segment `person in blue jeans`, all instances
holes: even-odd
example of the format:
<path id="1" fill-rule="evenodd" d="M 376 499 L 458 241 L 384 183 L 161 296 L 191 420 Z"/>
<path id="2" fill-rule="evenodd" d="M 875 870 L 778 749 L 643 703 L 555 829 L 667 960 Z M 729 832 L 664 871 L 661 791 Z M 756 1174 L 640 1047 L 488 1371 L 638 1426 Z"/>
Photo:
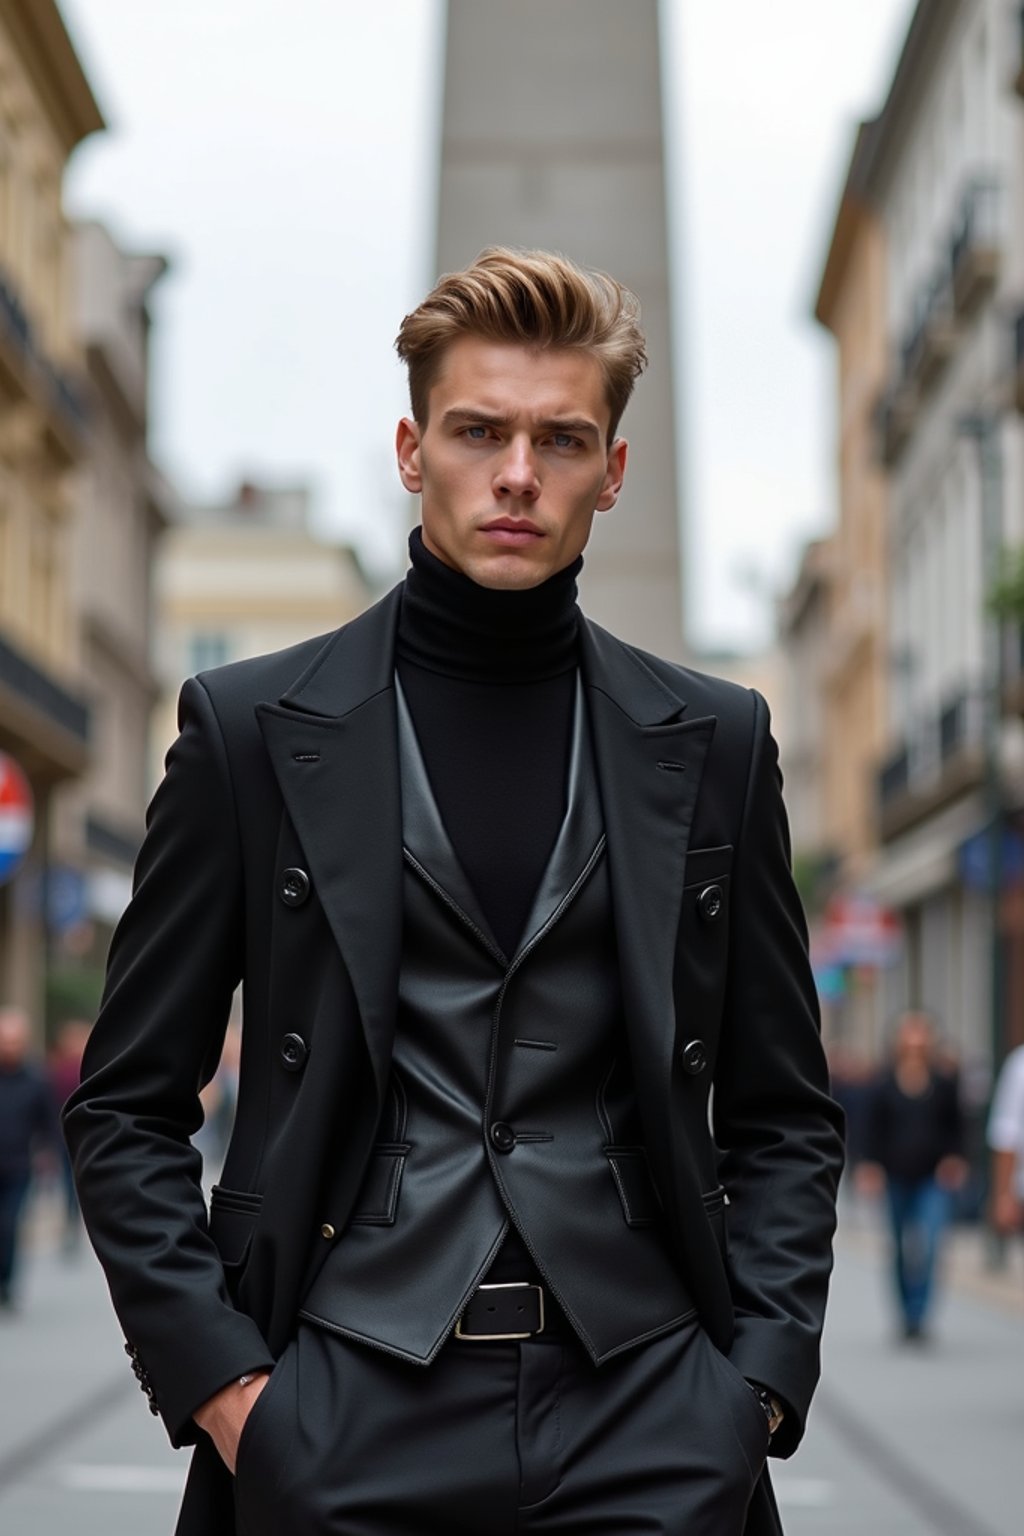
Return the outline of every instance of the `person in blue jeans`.
<path id="1" fill-rule="evenodd" d="M 28 1020 L 22 1009 L 0 1008 L 0 1309 L 10 1309 L 14 1302 L 14 1285 L 21 1218 L 31 1179 L 34 1155 L 39 1147 L 57 1148 L 57 1122 L 54 1102 L 44 1074 L 30 1058 L 30 1036 Z"/>
<path id="2" fill-rule="evenodd" d="M 858 1186 L 863 1193 L 887 1195 L 892 1242 L 892 1266 L 905 1339 L 924 1339 L 934 1294 L 940 1244 L 950 1216 L 952 1193 L 963 1184 L 968 1168 L 962 1154 L 963 1126 L 957 1077 L 938 1066 L 933 1020 L 927 1013 L 906 1011 L 897 1023 L 890 1060 L 871 1087 L 867 1108 L 865 1145 L 866 1159 L 858 1168 Z"/>

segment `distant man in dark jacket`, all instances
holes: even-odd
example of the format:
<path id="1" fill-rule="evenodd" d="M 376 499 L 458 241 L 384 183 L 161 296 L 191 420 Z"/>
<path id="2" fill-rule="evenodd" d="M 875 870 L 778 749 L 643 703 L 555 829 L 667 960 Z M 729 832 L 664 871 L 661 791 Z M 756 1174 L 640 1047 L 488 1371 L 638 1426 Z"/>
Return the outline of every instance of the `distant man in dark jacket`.
<path id="1" fill-rule="evenodd" d="M 34 1152 L 41 1145 L 57 1145 L 56 1109 L 43 1073 L 29 1058 L 30 1036 L 28 1018 L 20 1009 L 4 1008 L 0 1010 L 0 1308 L 12 1307 L 20 1222 L 31 1179 Z"/>
<path id="2" fill-rule="evenodd" d="M 962 1153 L 963 1131 L 957 1079 L 937 1066 L 933 1022 L 925 1012 L 907 1012 L 898 1022 L 891 1061 L 872 1088 L 868 1105 L 866 1139 L 867 1160 L 858 1171 L 859 1188 L 866 1193 L 887 1192 L 892 1236 L 893 1271 L 905 1338 L 923 1339 L 933 1296 L 938 1249 L 949 1218 L 951 1193 L 963 1184 L 967 1169 Z"/>

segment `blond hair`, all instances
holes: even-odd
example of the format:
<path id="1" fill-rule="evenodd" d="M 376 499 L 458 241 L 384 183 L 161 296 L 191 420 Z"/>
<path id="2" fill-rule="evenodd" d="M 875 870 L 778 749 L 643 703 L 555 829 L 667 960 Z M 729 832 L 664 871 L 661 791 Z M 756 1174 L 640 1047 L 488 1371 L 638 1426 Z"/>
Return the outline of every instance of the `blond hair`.
<path id="1" fill-rule="evenodd" d="M 489 246 L 463 271 L 444 275 L 423 302 L 403 320 L 394 346 L 407 367 L 413 416 L 420 425 L 426 424 L 428 397 L 448 347 L 461 336 L 477 336 L 487 340 L 536 348 L 573 349 L 594 354 L 601 367 L 610 414 L 609 441 L 614 434 L 637 379 L 647 364 L 644 336 L 639 323 L 640 304 L 632 292 L 605 273 L 584 269 L 560 254 Z"/>

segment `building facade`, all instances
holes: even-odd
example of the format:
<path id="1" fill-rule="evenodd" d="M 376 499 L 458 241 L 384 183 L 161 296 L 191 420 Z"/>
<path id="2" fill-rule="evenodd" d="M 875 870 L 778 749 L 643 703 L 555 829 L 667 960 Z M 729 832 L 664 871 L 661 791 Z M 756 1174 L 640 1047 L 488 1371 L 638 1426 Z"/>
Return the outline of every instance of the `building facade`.
<path id="1" fill-rule="evenodd" d="M 0 885 L 0 999 L 26 1006 L 37 1021 L 42 1017 L 51 798 L 57 784 L 83 774 L 90 757 L 90 714 L 80 686 L 71 581 L 75 472 L 87 452 L 89 433 L 83 355 L 75 331 L 71 284 L 72 236 L 61 208 L 62 180 L 68 158 L 80 140 L 103 127 L 103 120 L 52 0 L 0 0 L 0 751 L 19 766 L 34 800 L 34 833 L 28 855 L 15 874 Z"/>
<path id="2" fill-rule="evenodd" d="M 519 0 L 515 6 L 448 0 L 436 265 L 438 273 L 463 267 L 487 244 L 555 249 L 584 264 L 608 271 L 638 293 L 651 363 L 622 424 L 632 452 L 624 491 L 614 512 L 597 519 L 580 585 L 587 614 L 632 642 L 670 658 L 680 656 L 683 642 L 671 310 L 657 0 L 558 0 Z"/>
<path id="3" fill-rule="evenodd" d="M 59 898 L 52 901 L 50 995 L 60 994 L 60 1008 L 86 1011 L 95 993 L 112 930 L 130 896 L 132 868 L 142 837 L 149 784 L 149 728 L 157 691 L 151 654 L 153 625 L 152 576 L 157 542 L 168 520 L 171 498 L 149 458 L 150 293 L 167 268 L 162 256 L 123 252 L 102 224 L 82 223 L 73 230 L 73 321 L 85 357 L 90 426 L 87 452 L 76 477 L 75 512 L 70 532 L 70 593 L 80 689 L 90 709 L 92 750 L 86 773 L 56 793 L 51 838 L 51 879 Z"/>
<path id="4" fill-rule="evenodd" d="M 1024 289 L 1021 153 L 1021 8 L 1004 0 L 935 0 L 917 5 L 883 110 L 859 133 L 815 309 L 838 341 L 838 518 L 824 675 L 822 790 L 825 823 L 847 894 L 859 891 L 899 917 L 903 940 L 893 963 L 880 969 L 860 1026 L 861 1039 L 878 1046 L 885 1022 L 903 1006 L 929 1008 L 964 1061 L 985 1072 L 1020 1032 L 1022 995 L 1013 1002 L 1020 946 L 1012 931 L 1015 879 L 1005 841 L 1007 805 L 1020 795 L 1011 749 L 1021 729 L 1003 715 L 1003 683 L 1020 670 L 1020 646 L 1010 647 L 988 604 L 1006 546 L 1022 542 L 1022 430 L 1013 402 L 1013 327 Z"/>
<path id="5" fill-rule="evenodd" d="M 150 781 L 159 779 L 164 754 L 176 735 L 177 696 L 184 679 L 205 669 L 289 646 L 318 633 L 327 633 L 355 616 L 376 596 L 349 546 L 317 538 L 310 527 L 311 495 L 306 486 L 274 487 L 243 483 L 227 503 L 182 508 L 161 542 L 156 581 L 159 620 L 158 666 L 161 694 L 154 721 Z"/>

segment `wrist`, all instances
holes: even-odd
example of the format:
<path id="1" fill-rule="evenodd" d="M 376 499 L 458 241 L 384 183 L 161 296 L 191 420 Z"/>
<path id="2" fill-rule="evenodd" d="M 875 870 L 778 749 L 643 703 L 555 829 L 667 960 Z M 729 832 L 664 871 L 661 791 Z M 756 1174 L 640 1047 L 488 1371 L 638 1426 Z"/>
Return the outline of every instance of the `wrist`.
<path id="1" fill-rule="evenodd" d="M 200 1428 L 207 1430 L 221 1413 L 246 1396 L 253 1383 L 260 1380 L 269 1374 L 264 1368 L 258 1371 L 244 1373 L 221 1388 L 194 1411 L 193 1418 Z"/>
<path id="2" fill-rule="evenodd" d="M 757 1382 L 749 1381 L 748 1383 L 764 1411 L 770 1439 L 774 1435 L 783 1422 L 785 1415 L 785 1411 L 780 1401 L 765 1387 Z"/>

